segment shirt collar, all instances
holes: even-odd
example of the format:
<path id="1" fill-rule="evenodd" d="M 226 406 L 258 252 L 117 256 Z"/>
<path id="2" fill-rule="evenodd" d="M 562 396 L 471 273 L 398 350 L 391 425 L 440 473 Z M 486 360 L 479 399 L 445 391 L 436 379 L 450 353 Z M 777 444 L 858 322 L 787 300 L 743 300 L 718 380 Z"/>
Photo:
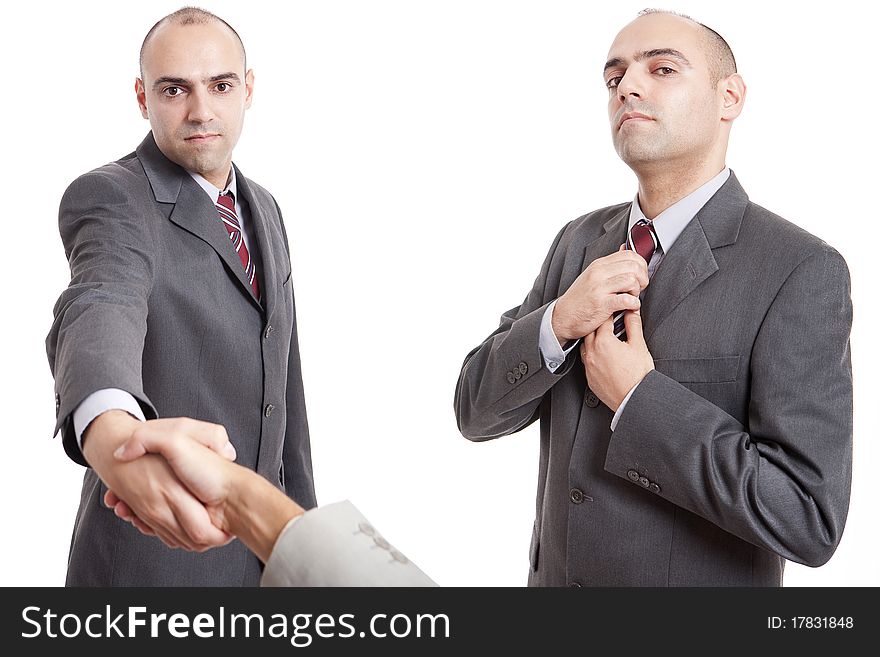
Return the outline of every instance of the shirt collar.
<path id="1" fill-rule="evenodd" d="M 218 188 L 198 173 L 187 171 L 193 179 L 205 192 L 212 200 L 212 202 L 216 203 L 221 193 L 231 192 L 236 202 L 238 201 L 236 177 L 235 172 L 235 168 L 231 166 L 228 180 L 226 188 L 222 190 Z"/>
<path id="2" fill-rule="evenodd" d="M 676 239 L 705 204 L 721 187 L 727 180 L 730 174 L 730 169 L 725 167 L 721 172 L 700 187 L 659 214 L 652 222 L 661 248 L 663 253 L 667 253 Z M 630 209 L 628 230 L 632 229 L 633 225 L 643 218 L 647 222 L 639 203 L 637 194 Z"/>

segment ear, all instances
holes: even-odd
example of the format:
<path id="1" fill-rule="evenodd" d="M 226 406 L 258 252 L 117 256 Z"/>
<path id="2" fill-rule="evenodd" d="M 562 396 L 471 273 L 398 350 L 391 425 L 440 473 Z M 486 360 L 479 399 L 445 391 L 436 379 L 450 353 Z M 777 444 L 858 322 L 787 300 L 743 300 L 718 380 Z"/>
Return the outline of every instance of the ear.
<path id="1" fill-rule="evenodd" d="M 245 79 L 246 96 L 245 101 L 245 108 L 248 109 L 251 107 L 253 95 L 254 87 L 254 74 L 252 69 L 250 69 L 246 72 Z"/>
<path id="2" fill-rule="evenodd" d="M 722 100 L 721 115 L 723 121 L 732 121 L 739 116 L 743 108 L 746 96 L 747 89 L 744 81 L 739 74 L 733 74 L 719 81 L 718 88 Z"/>
<path id="3" fill-rule="evenodd" d="M 135 83 L 135 90 L 137 100 L 143 119 L 149 119 L 146 101 L 146 96 L 144 84 L 140 78 L 136 78 Z"/>

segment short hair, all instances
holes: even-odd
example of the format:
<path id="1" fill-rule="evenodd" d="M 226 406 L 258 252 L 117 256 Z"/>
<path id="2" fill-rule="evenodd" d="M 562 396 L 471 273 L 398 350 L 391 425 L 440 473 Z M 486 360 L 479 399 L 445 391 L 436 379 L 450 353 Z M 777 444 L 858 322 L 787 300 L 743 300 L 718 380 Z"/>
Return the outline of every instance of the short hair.
<path id="1" fill-rule="evenodd" d="M 721 79 L 737 72 L 736 61 L 733 52 L 726 40 L 717 32 L 713 29 L 685 14 L 669 10 L 647 8 L 639 12 L 638 17 L 657 13 L 671 15 L 686 19 L 697 25 L 701 30 L 706 47 L 706 54 L 709 66 L 709 74 L 713 85 L 717 84 Z"/>
<path id="2" fill-rule="evenodd" d="M 176 25 L 200 25 L 218 22 L 225 26 L 236 38 L 241 48 L 243 60 L 246 68 L 246 52 L 241 38 L 235 29 L 223 19 L 208 11 L 197 7 L 186 6 L 164 17 L 155 23 L 145 36 L 140 50 L 139 61 L 141 75 L 143 79 L 143 66 L 145 50 L 150 40 L 158 28 L 167 23 L 172 23 Z"/>

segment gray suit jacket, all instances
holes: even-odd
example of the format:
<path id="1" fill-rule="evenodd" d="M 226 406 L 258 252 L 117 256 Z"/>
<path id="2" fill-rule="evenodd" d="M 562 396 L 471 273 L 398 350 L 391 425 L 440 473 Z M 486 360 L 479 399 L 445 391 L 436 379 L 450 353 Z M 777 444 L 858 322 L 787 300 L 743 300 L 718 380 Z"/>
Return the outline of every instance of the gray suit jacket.
<path id="1" fill-rule="evenodd" d="M 540 419 L 540 456 L 535 525 L 530 552 L 530 585 L 761 585 L 780 586 L 785 558 L 816 567 L 829 560 L 840 539 L 848 509 L 852 454 L 852 388 L 849 341 L 852 314 L 848 270 L 842 257 L 827 244 L 753 203 L 732 175 L 682 232 L 649 283 L 642 306 L 644 333 L 656 368 L 643 379 L 628 402 L 613 434 L 609 428 L 613 414 L 591 391 L 576 349 L 554 374 L 545 367 L 538 349 L 539 323 L 548 304 L 562 294 L 594 259 L 615 252 L 624 240 L 630 203 L 602 209 L 570 222 L 556 237 L 536 282 L 522 305 L 504 314 L 499 328 L 466 358 L 456 390 L 455 405 L 460 431 L 472 441 L 509 435 Z"/>
<path id="2" fill-rule="evenodd" d="M 279 537 L 266 564 L 261 584 L 265 586 L 289 586 L 302 587 L 335 586 L 359 587 L 368 586 L 423 587 L 436 585 L 428 576 L 384 539 L 358 510 L 348 501 L 323 506 L 308 511 L 285 529 Z"/>
<path id="3" fill-rule="evenodd" d="M 299 358 L 289 252 L 281 213 L 272 195 L 236 171 L 240 200 L 250 208 L 263 303 L 258 303 L 244 277 L 244 271 L 211 200 L 182 168 L 168 160 L 159 150 L 150 133 L 133 154 L 79 177 L 66 191 L 60 205 L 60 230 L 71 271 L 71 281 L 55 306 L 55 320 L 47 339 L 47 353 L 55 380 L 57 423 L 68 455 L 85 466 L 74 435 L 72 412 L 91 393 L 102 388 L 119 388 L 134 395 L 148 418 L 187 416 L 224 425 L 237 450 L 238 462 L 259 472 L 307 508 L 315 505 L 308 429 Z M 258 585 L 260 564 L 239 542 L 200 555 L 170 549 L 116 518 L 101 502 L 105 488 L 92 469 L 87 469 L 72 539 L 67 580 L 70 585 Z"/>

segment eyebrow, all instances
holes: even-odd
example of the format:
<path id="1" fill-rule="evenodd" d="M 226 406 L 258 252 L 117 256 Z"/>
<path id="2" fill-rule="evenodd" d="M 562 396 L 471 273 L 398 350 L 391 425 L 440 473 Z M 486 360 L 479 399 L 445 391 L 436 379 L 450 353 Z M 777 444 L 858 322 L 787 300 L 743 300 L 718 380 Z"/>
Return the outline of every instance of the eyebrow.
<path id="1" fill-rule="evenodd" d="M 670 48 L 659 48 L 640 52 L 634 55 L 634 61 L 639 61 L 656 57 L 666 56 L 674 58 L 686 66 L 690 67 L 691 65 L 688 59 L 680 51 Z M 606 62 L 603 71 L 607 71 L 608 69 L 624 65 L 626 62 L 621 58 L 612 58 Z"/>
<path id="2" fill-rule="evenodd" d="M 154 81 L 152 87 L 155 89 L 164 84 L 172 84 L 184 86 L 192 86 L 192 81 L 182 78 L 170 76 L 162 76 Z M 240 82 L 240 78 L 235 72 L 227 72 L 212 76 L 205 81 L 208 82 L 217 82 L 223 80 L 231 80 L 236 82 Z"/>

